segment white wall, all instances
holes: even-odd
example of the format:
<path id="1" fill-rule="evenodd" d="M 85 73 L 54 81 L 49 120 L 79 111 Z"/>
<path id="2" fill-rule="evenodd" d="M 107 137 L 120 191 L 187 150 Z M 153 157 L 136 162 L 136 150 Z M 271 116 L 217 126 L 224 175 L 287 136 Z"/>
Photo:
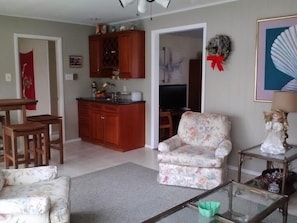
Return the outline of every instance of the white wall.
<path id="1" fill-rule="evenodd" d="M 237 167 L 238 163 L 238 150 L 246 148 L 261 143 L 265 137 L 265 130 L 264 125 L 263 112 L 270 110 L 271 103 L 262 103 L 254 101 L 255 70 L 257 20 L 260 19 L 297 14 L 297 1 L 293 0 L 241 0 L 235 2 L 167 15 L 153 18 L 153 20 L 146 20 L 142 23 L 146 30 L 147 44 L 147 64 L 151 65 L 151 31 L 181 26 L 206 23 L 206 41 L 218 34 L 225 34 L 231 37 L 233 50 L 230 56 L 224 65 L 224 71 L 212 70 L 209 61 L 204 61 L 206 69 L 205 78 L 205 112 L 215 112 L 224 114 L 229 116 L 232 122 L 232 129 L 231 134 L 233 145 L 233 150 L 228 162 L 231 165 Z M 289 114 L 289 142 L 297 144 L 297 139 L 296 135 L 297 129 L 297 118 L 296 114 Z M 245 168 L 253 170 L 259 171 L 265 168 L 265 162 L 260 160 L 253 159 L 245 161 Z M 151 79 L 154 74 L 151 67 L 148 65 L 146 74 L 147 76 L 144 93 L 148 102 L 152 101 L 149 94 L 149 90 Z M 151 122 L 149 115 L 147 123 Z"/>
<path id="2" fill-rule="evenodd" d="M 197 59 L 198 55 L 202 50 L 202 39 L 185 36 L 180 36 L 175 33 L 170 34 L 164 34 L 160 35 L 160 65 L 164 64 L 168 65 L 170 58 L 170 52 L 172 57 L 172 65 L 175 67 L 172 72 L 165 71 L 164 75 L 164 69 L 160 69 L 159 74 L 159 81 L 160 85 L 165 84 L 188 84 L 189 64 L 189 59 Z M 165 53 L 165 60 L 164 59 L 164 51 Z"/>

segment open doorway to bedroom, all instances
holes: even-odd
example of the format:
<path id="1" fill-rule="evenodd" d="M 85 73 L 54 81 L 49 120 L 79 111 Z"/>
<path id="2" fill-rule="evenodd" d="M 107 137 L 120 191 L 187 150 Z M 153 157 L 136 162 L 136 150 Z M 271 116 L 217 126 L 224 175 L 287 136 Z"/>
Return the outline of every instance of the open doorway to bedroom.
<path id="1" fill-rule="evenodd" d="M 165 36 L 179 36 L 176 38 L 180 38 L 183 36 L 198 35 L 201 37 L 197 38 L 197 53 L 202 55 L 195 55 L 201 58 L 201 95 L 200 99 L 201 99 L 200 111 L 204 112 L 204 92 L 205 70 L 204 59 L 203 61 L 205 51 L 204 51 L 206 43 L 205 36 L 206 38 L 206 24 L 205 23 L 201 24 L 196 24 L 184 26 L 165 29 L 157 30 L 152 31 L 152 43 L 151 62 L 152 60 L 151 69 L 152 72 L 151 87 L 151 142 L 152 148 L 157 148 L 159 140 L 159 85 L 163 82 L 168 82 L 166 75 L 161 68 L 165 63 L 162 64 L 162 50 L 166 49 L 166 46 L 163 46 L 164 42 L 162 39 Z M 185 81 L 184 79 L 183 82 L 187 82 L 187 86 L 189 83 L 188 74 Z M 187 41 L 183 42 L 185 43 L 179 42 L 176 44 L 187 44 Z M 171 62 L 171 66 L 173 63 L 173 57 L 171 54 Z M 182 60 L 177 58 L 176 58 L 177 63 Z M 189 58 L 184 62 L 189 63 Z M 175 76 L 175 82 L 178 81 Z M 198 52 L 200 48 L 202 52 Z M 168 68 L 168 65 L 165 64 Z M 167 84 L 169 83 L 162 83 Z"/>

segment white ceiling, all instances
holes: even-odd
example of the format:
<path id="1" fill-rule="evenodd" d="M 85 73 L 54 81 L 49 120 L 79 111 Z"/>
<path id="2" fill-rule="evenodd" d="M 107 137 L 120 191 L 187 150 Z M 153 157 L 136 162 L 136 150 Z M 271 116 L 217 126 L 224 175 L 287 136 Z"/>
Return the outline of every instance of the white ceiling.
<path id="1" fill-rule="evenodd" d="M 126 21 L 132 21 L 137 19 L 150 17 L 150 10 L 143 14 L 137 15 L 137 0 L 133 4 L 126 7 L 127 8 L 122 8 L 118 0 L 0 0 L 0 15 L 5 15 L 54 21 L 64 22 L 77 24 L 94 25 L 100 23 L 114 24 Z M 155 16 L 198 8 L 235 1 L 238 0 L 172 0 L 167 10 L 155 2 L 151 4 L 153 17 Z"/>

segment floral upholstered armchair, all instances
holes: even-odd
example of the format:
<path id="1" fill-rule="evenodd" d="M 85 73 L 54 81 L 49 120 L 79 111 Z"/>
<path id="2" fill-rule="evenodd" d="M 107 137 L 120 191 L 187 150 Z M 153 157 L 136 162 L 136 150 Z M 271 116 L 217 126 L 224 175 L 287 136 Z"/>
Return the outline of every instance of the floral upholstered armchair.
<path id="1" fill-rule="evenodd" d="M 213 188 L 224 182 L 227 176 L 227 158 L 231 151 L 232 145 L 230 138 L 231 123 L 227 116 L 216 114 L 187 111 L 182 116 L 178 128 L 178 134 L 164 141 L 159 143 L 158 150 L 158 159 L 159 167 L 158 182 L 161 184 L 173 185 L 196 188 L 208 190 Z"/>
<path id="2" fill-rule="evenodd" d="M 57 177 L 57 166 L 40 166 L 42 167 L 37 167 L 21 169 L 6 169 L 0 170 L 0 222 L 11 223 L 66 223 L 70 222 L 70 200 L 69 196 L 70 186 L 70 178 L 66 176 Z"/>

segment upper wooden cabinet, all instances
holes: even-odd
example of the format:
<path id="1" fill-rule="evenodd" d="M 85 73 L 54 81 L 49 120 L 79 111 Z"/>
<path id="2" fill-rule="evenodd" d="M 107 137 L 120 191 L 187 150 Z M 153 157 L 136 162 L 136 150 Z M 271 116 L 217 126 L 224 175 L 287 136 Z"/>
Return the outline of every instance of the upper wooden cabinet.
<path id="1" fill-rule="evenodd" d="M 90 57 L 90 77 L 110 77 L 113 75 L 113 71 L 119 71 L 120 78 L 128 79 L 131 78 L 145 78 L 145 32 L 138 30 L 130 30 L 126 31 L 112 33 L 108 33 L 103 35 L 91 36 L 89 37 Z"/>
<path id="2" fill-rule="evenodd" d="M 101 73 L 102 65 L 102 39 L 97 35 L 93 36 L 89 36 L 89 52 L 90 70 L 90 77 L 100 77 Z"/>

